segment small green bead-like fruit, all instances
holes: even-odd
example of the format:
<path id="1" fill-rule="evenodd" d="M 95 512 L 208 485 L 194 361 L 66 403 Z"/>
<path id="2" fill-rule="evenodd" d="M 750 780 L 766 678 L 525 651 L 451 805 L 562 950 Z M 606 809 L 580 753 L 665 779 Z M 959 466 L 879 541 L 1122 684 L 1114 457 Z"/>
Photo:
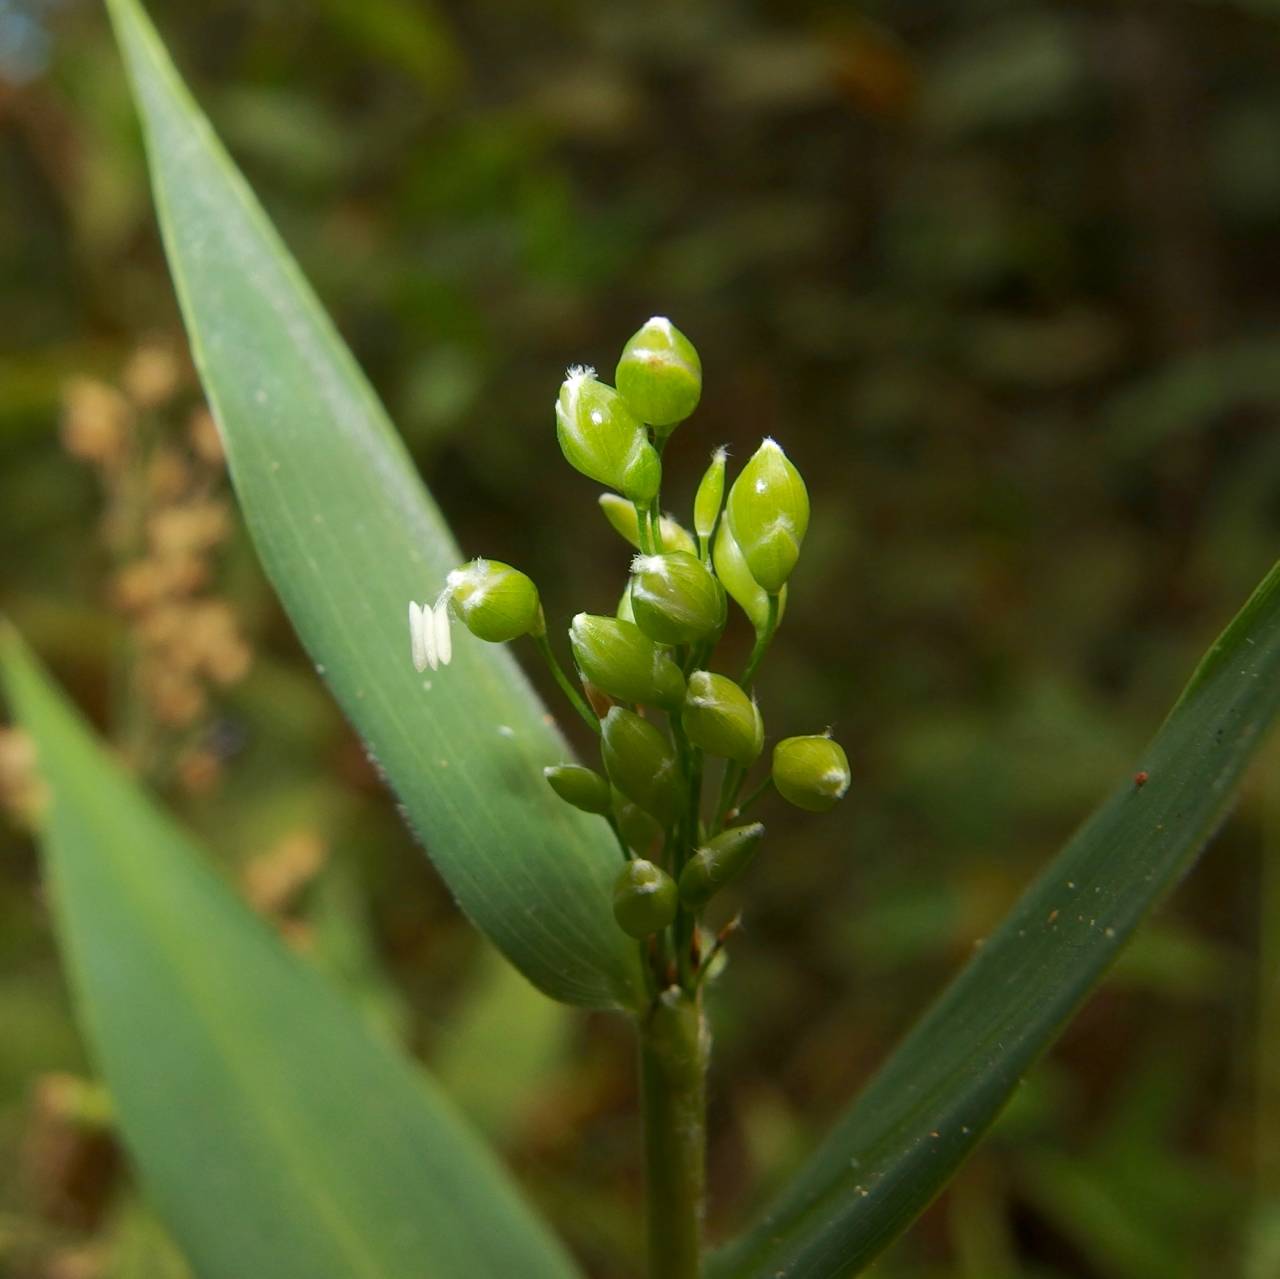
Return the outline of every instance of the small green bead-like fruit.
<path id="1" fill-rule="evenodd" d="M 694 501 L 694 526 L 696 534 L 705 546 L 709 545 L 711 536 L 721 512 L 724 494 L 727 451 L 722 447 L 715 450 L 710 463 L 699 484 Z"/>
<path id="2" fill-rule="evenodd" d="M 606 778 L 592 769 L 577 764 L 563 764 L 544 767 L 544 776 L 556 794 L 573 806 L 585 812 L 601 815 L 611 815 L 613 810 L 612 790 Z"/>
<path id="3" fill-rule="evenodd" d="M 730 759 L 747 767 L 758 758 L 763 747 L 764 735 L 763 722 L 755 702 L 729 677 L 708 671 L 696 671 L 689 676 L 681 716 L 682 726 L 690 740 L 709 754 Z"/>
<path id="4" fill-rule="evenodd" d="M 528 576 L 507 564 L 495 560 L 477 559 L 449 573 L 446 588 L 453 612 L 472 634 L 483 640 L 498 643 L 507 642 L 526 634 L 541 635 L 545 629 L 537 588 Z"/>
<path id="5" fill-rule="evenodd" d="M 615 493 L 603 493 L 598 499 L 600 507 L 612 527 L 635 549 L 641 549 L 637 512 L 634 504 Z M 676 521 L 668 515 L 661 515 L 659 525 L 664 550 L 682 550 L 696 553 L 696 544 L 692 536 Z"/>
<path id="6" fill-rule="evenodd" d="M 631 596 L 636 623 L 645 634 L 660 643 L 674 645 L 698 642 L 718 636 L 724 625 L 726 606 L 723 588 L 705 564 L 694 555 L 683 551 L 673 551 L 658 555 L 636 556 L 632 563 Z"/>
<path id="7" fill-rule="evenodd" d="M 613 698 L 626 702 L 657 705 L 669 709 L 677 708 L 683 700 L 685 678 L 669 654 L 635 624 L 615 618 L 580 613 L 573 618 L 569 632 L 575 662 L 586 680 Z"/>
<path id="8" fill-rule="evenodd" d="M 777 593 L 786 582 L 796 564 L 809 521 L 809 499 L 803 479 L 780 447 L 771 439 L 766 438 L 736 479 L 730 491 L 727 508 L 735 537 L 752 577 L 768 593 Z"/>
<path id="9" fill-rule="evenodd" d="M 716 532 L 713 553 L 714 569 L 727 594 L 742 608 L 759 636 L 768 626 L 769 594 L 754 580 L 727 520 L 721 519 Z M 779 621 L 785 611 L 787 589 L 784 585 L 779 594 Z"/>
<path id="10" fill-rule="evenodd" d="M 686 864 L 680 876 L 678 888 L 681 900 L 692 909 L 700 909 L 720 889 L 743 873 L 755 858 L 765 829 L 759 822 L 725 830 L 698 849 Z"/>
<path id="11" fill-rule="evenodd" d="M 613 910 L 616 921 L 627 934 L 638 939 L 643 939 L 666 928 L 674 919 L 680 901 L 676 883 L 668 873 L 647 859 L 636 859 L 627 863 L 616 879 L 613 891 Z"/>
<path id="12" fill-rule="evenodd" d="M 839 744 L 826 735 L 792 737 L 782 740 L 774 747 L 772 773 L 774 785 L 783 798 L 800 808 L 815 812 L 828 811 L 845 795 L 850 784 L 851 774 L 846 754 Z"/>
<path id="13" fill-rule="evenodd" d="M 566 460 L 578 471 L 614 489 L 632 501 L 648 504 L 659 492 L 662 465 L 644 427 L 614 389 L 598 381 L 591 369 L 574 367 L 562 385 L 556 404 L 557 437 Z"/>
<path id="14" fill-rule="evenodd" d="M 660 436 L 666 435 L 677 424 L 691 415 L 700 400 L 702 376 L 700 359 L 691 341 L 664 317 L 653 317 L 630 338 L 624 347 L 614 376 L 618 390 L 637 417 L 654 427 Z"/>
<path id="15" fill-rule="evenodd" d="M 632 711 L 615 705 L 602 720 L 601 754 L 609 779 L 625 796 L 665 825 L 672 823 L 682 809 L 683 791 L 676 752 L 665 734 L 649 721 Z"/>

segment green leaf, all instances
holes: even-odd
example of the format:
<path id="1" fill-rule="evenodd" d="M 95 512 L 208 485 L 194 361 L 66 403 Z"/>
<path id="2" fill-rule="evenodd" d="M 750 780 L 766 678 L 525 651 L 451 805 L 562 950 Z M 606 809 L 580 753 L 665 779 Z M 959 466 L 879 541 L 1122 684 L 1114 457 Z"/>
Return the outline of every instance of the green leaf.
<path id="1" fill-rule="evenodd" d="M 62 943 L 85 1027 L 148 1194 L 202 1279 L 406 1279 L 507 1279 L 512 1275 L 567 1279 L 575 1270 L 488 1154 L 434 1089 L 244 905 L 176 828 L 98 748 L 84 725 L 8 630 L 0 632 L 0 674 L 16 717 L 34 739 L 41 773 L 52 795 L 42 831 Z"/>
<path id="2" fill-rule="evenodd" d="M 570 755 L 509 653 L 458 631 L 454 664 L 426 681 L 414 673 L 409 657 L 408 602 L 435 599 L 447 572 L 463 560 L 373 393 L 249 190 L 192 101 L 136 0 L 110 0 L 109 6 L 142 115 L 160 224 L 197 365 L 223 437 L 233 480 L 261 558 L 305 646 L 406 807 L 407 815 L 465 912 L 530 980 L 555 998 L 589 1006 L 637 1006 L 642 998 L 638 954 L 613 922 L 607 898 L 618 860 L 604 823 L 559 802 L 542 780 L 542 768 Z"/>
<path id="3" fill-rule="evenodd" d="M 1134 767 L 1148 776 L 1143 786 L 1128 776 L 1057 857 L 883 1067 L 836 1128 L 754 1228 L 718 1253 L 710 1272 L 718 1279 L 832 1279 L 858 1273 L 928 1205 L 1001 1110 L 1020 1079 L 1106 972 L 1133 929 L 1189 868 L 1222 819 L 1244 771 L 1280 708 L 1280 566 L 1278 562 L 1199 667 L 1170 716 Z"/>

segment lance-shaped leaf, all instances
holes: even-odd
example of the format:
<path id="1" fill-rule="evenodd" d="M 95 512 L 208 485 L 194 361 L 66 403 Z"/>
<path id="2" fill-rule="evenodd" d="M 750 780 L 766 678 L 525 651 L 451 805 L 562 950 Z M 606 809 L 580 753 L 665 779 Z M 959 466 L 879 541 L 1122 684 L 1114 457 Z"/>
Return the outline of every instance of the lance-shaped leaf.
<path id="1" fill-rule="evenodd" d="M 96 745 L 86 727 L 0 622 L 0 676 L 16 718 L 34 739 L 40 773 L 48 791 L 42 835 L 61 939 L 84 1028 L 112 1094 L 125 1141 L 140 1170 L 145 1189 L 202 1279 L 406 1279 L 507 1279 L 512 1275 L 572 1279 L 575 1267 L 521 1200 L 499 1166 L 422 1074 L 380 1037 L 240 901 L 181 833 Z"/>
<path id="2" fill-rule="evenodd" d="M 558 999 L 590 1006 L 633 1006 L 641 996 L 638 956 L 612 920 L 607 898 L 617 860 L 603 823 L 559 802 L 542 780 L 542 766 L 567 758 L 567 748 L 506 650 L 459 635 L 453 665 L 426 680 L 415 674 L 409 657 L 408 602 L 433 598 L 462 557 L 372 391 L 248 188 L 184 87 L 137 0 L 109 0 L 143 122 L 159 218 L 193 353 L 224 441 L 233 481 L 262 561 L 304 644 L 365 741 L 465 912 L 530 980 Z"/>
<path id="3" fill-rule="evenodd" d="M 751 1232 L 721 1250 L 711 1270 L 716 1279 L 833 1279 L 858 1273 L 926 1207 L 997 1115 L 1017 1083 L 1100 979 L 1143 916 L 1185 874 L 1220 822 L 1248 765 L 1280 708 L 1280 569 L 1278 563 L 1203 660 L 1171 715 L 1110 798 L 1082 827 L 880 1071 L 836 1128 Z"/>

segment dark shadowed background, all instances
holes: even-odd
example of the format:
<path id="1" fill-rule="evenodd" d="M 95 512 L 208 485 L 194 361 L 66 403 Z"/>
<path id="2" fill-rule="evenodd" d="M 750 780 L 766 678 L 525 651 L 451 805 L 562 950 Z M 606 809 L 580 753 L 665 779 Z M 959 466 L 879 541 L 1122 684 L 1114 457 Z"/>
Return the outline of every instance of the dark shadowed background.
<path id="1" fill-rule="evenodd" d="M 779 437 L 810 483 L 815 519 L 761 697 L 771 736 L 835 729 L 854 765 L 850 798 L 825 820 L 770 804 L 768 850 L 733 901 L 747 921 L 712 1005 L 712 1233 L 723 1238 L 777 1184 L 1088 809 L 1129 772 L 1204 647 L 1274 560 L 1280 533 L 1280 9 L 1268 0 L 882 1 L 865 5 L 382 0 L 152 2 L 160 32 L 389 407 L 466 551 L 514 561 L 538 580 L 553 627 L 578 610 L 612 611 L 627 556 L 554 444 L 552 401 L 567 363 L 611 367 L 622 342 L 649 314 L 668 313 L 701 349 L 703 405 L 668 447 L 669 506 L 684 513 L 709 449 L 726 442 L 740 462 L 764 433 Z M 75 0 L 0 0 L 0 602 L 133 766 L 203 836 L 257 907 L 431 1065 L 497 1143 L 594 1277 L 626 1277 L 640 1246 L 638 1138 L 627 1027 L 555 1008 L 504 971 L 460 918 L 302 654 L 246 542 L 191 369 L 150 206 L 138 133 L 103 11 Z M 1280 1273 L 1280 754 L 1274 745 L 1205 862 L 1154 919 L 948 1192 L 874 1270 L 881 1279 L 1191 1279 Z M 0 1274 L 21 1279 L 179 1279 L 187 1273 L 132 1190 L 67 1004 L 26 816 L 37 799 L 22 738 L 0 746 Z"/>

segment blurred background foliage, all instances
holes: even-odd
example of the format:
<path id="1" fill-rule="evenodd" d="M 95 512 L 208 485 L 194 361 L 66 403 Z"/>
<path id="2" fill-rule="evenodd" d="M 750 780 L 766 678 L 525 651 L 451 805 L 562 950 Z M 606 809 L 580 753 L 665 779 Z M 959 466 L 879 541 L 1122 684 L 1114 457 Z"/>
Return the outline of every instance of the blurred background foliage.
<path id="1" fill-rule="evenodd" d="M 698 342 L 707 376 L 703 406 L 669 449 L 669 505 L 683 511 L 709 448 L 778 435 L 811 483 L 815 523 L 762 694 L 771 736 L 835 727 L 855 766 L 851 798 L 821 825 L 774 805 L 768 851 L 733 902 L 747 917 L 715 993 L 711 1231 L 721 1237 L 776 1185 L 1089 807 L 1129 771 L 1201 651 L 1274 559 L 1280 523 L 1280 14 L 1273 0 L 869 0 L 864 5 L 595 0 L 152 1 L 162 35 L 388 405 L 466 550 L 516 561 L 539 581 L 550 617 L 613 609 L 627 555 L 553 445 L 551 404 L 565 363 L 611 364 L 622 341 L 648 314 L 666 312 Z M 0 0 L 0 601 L 131 764 L 200 833 L 257 908 L 431 1066 L 493 1139 L 595 1277 L 627 1276 L 641 1245 L 631 1047 L 625 1024 L 551 1006 L 496 962 L 456 913 L 293 638 L 242 532 L 191 368 L 153 222 L 136 124 L 102 11 L 79 0 Z M 1280 753 L 1274 748 L 1206 862 L 1145 931 L 950 1190 L 874 1270 L 881 1279 L 1180 1279 L 1280 1275 Z M 40 799 L 22 738 L 4 735 L 0 755 L 0 1273 L 20 1279 L 182 1279 L 186 1268 L 134 1192 L 69 1011 L 25 818 Z"/>

